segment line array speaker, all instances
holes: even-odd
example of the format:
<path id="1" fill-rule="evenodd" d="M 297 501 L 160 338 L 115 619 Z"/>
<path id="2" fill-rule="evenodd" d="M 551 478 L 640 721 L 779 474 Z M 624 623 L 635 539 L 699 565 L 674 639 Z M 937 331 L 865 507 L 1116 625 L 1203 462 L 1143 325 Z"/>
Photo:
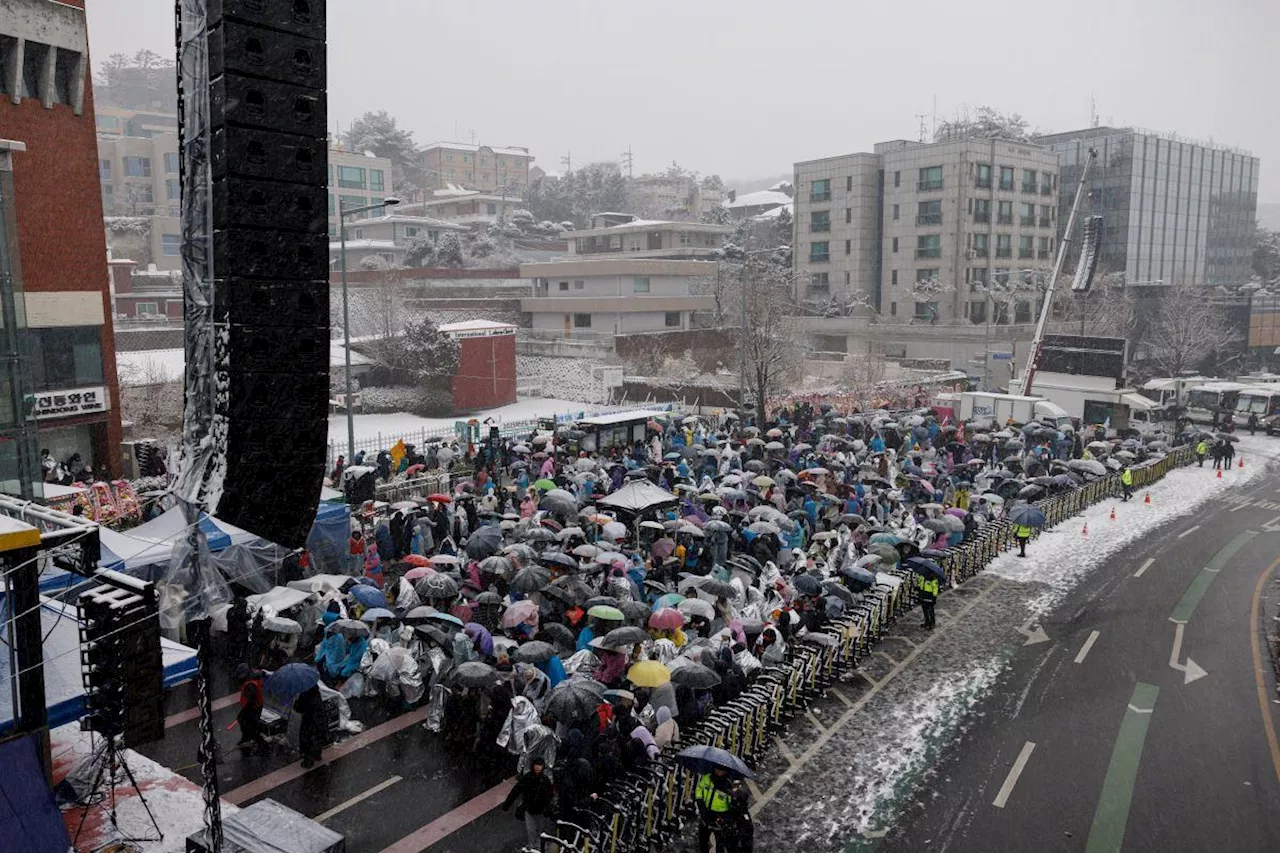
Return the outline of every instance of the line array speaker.
<path id="1" fill-rule="evenodd" d="M 1081 253 L 1072 284 L 1072 290 L 1076 292 L 1087 292 L 1091 286 L 1097 268 L 1103 233 L 1103 217 L 1099 215 L 1092 215 L 1084 222 L 1081 246 Z"/>
<path id="2" fill-rule="evenodd" d="M 303 545 L 312 526 L 326 459 L 329 352 L 326 54 L 324 0 L 211 0 L 209 7 L 209 86 L 215 282 L 215 321 L 225 332 L 214 345 L 218 373 L 227 390 L 216 405 L 226 424 L 226 466 L 217 516 L 289 548 Z"/>
<path id="3" fill-rule="evenodd" d="M 132 747 L 154 741 L 164 737 L 163 672 L 157 599 L 152 584 L 129 579 L 127 585 L 102 584 L 80 595 L 77 604 L 80 626 L 80 647 L 82 676 L 89 713 L 81 720 L 82 728 L 110 737 L 121 737 L 125 746 Z"/>

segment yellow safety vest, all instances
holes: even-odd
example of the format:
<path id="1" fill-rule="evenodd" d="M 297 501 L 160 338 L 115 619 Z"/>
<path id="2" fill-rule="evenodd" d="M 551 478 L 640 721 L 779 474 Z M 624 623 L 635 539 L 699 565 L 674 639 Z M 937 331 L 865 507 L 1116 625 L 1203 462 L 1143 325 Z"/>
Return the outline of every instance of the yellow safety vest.
<path id="1" fill-rule="evenodd" d="M 927 577 L 923 575 L 917 575 L 917 588 L 922 592 L 930 593 L 936 598 L 939 593 L 939 581 L 934 577 Z"/>
<path id="2" fill-rule="evenodd" d="M 1207 454 L 1207 445 L 1205 441 L 1201 441 L 1197 444 L 1195 452 L 1199 455 L 1203 455 Z"/>
<path id="3" fill-rule="evenodd" d="M 1121 473 L 1121 482 L 1125 485 L 1132 485 L 1133 481 L 1132 471 L 1127 468 Z"/>
<path id="4" fill-rule="evenodd" d="M 695 798 L 709 810 L 718 813 L 723 813 L 729 811 L 731 800 L 730 792 L 726 791 L 715 786 L 710 773 L 701 775 L 695 791 Z"/>
<path id="5" fill-rule="evenodd" d="M 1034 532 L 1030 526 L 1022 525 L 1017 525 L 1015 532 L 1015 536 L 1019 538 L 1030 538 Z"/>

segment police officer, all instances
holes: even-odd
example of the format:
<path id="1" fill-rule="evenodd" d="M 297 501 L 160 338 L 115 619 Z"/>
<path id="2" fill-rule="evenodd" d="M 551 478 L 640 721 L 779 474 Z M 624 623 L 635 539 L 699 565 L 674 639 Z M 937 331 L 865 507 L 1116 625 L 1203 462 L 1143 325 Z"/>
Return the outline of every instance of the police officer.
<path id="1" fill-rule="evenodd" d="M 1122 488 L 1123 496 L 1122 500 L 1127 502 L 1132 496 L 1133 476 L 1130 467 L 1126 465 L 1121 474 L 1120 480 Z"/>
<path id="2" fill-rule="evenodd" d="M 1207 442 L 1203 439 L 1201 439 L 1196 446 L 1195 451 L 1198 462 L 1198 467 L 1202 467 L 1206 456 L 1208 452 L 1208 447 Z"/>
<path id="3" fill-rule="evenodd" d="M 699 778 L 694 794 L 699 814 L 698 844 L 700 853 L 709 853 L 711 836 L 715 834 L 717 851 L 734 849 L 733 827 L 730 814 L 733 803 L 733 787 L 726 768 L 716 767 L 709 773 L 705 773 Z"/>
<path id="4" fill-rule="evenodd" d="M 932 629 L 936 626 L 935 605 L 939 590 L 939 581 L 934 575 L 916 574 L 916 586 L 924 618 L 923 628 Z"/>
<path id="5" fill-rule="evenodd" d="M 1033 529 L 1029 526 L 1024 524 L 1020 524 L 1015 527 L 1015 537 L 1018 542 L 1020 551 L 1018 556 L 1026 558 L 1026 546 L 1033 533 Z"/>

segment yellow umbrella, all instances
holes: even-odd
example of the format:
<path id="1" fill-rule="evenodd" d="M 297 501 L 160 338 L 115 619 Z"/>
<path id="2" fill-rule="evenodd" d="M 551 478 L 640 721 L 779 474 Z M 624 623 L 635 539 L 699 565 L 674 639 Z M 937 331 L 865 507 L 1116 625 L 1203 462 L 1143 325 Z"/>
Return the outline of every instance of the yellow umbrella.
<path id="1" fill-rule="evenodd" d="M 401 461 L 407 454 L 407 449 L 402 439 L 400 439 L 389 449 L 388 453 L 391 458 L 393 465 L 393 471 L 399 468 Z"/>
<path id="2" fill-rule="evenodd" d="M 667 683 L 671 680 L 669 671 L 665 665 L 657 661 L 641 661 L 631 666 L 626 675 L 626 680 L 638 687 L 655 688 Z"/>
<path id="3" fill-rule="evenodd" d="M 759 488 L 767 488 L 775 485 L 775 481 L 770 477 L 761 475 L 754 478 L 752 482 Z"/>

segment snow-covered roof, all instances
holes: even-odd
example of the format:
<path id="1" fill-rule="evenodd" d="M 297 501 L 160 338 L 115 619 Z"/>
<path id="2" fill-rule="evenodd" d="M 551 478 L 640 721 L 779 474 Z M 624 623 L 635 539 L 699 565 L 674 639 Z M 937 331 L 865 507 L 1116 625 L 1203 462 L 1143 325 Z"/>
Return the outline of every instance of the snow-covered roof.
<path id="1" fill-rule="evenodd" d="M 527 149 L 523 148 L 486 146 L 475 144 L 440 141 L 426 144 L 423 148 L 423 152 L 438 148 L 476 152 L 482 147 L 488 148 L 498 155 L 519 156 L 532 158 Z"/>
<path id="2" fill-rule="evenodd" d="M 659 229 L 677 229 L 683 231 L 707 233 L 730 234 L 733 229 L 728 226 L 723 226 L 706 223 L 681 221 L 647 220 L 634 220 L 629 222 L 576 231 L 566 232 L 563 236 L 568 238 L 606 233 L 617 233 L 641 231 Z"/>
<path id="3" fill-rule="evenodd" d="M 756 221 L 768 220 L 778 218 L 784 210 L 793 215 L 793 203 L 787 203 L 761 213 L 751 218 Z"/>
<path id="4" fill-rule="evenodd" d="M 724 200 L 723 206 L 730 209 L 737 208 L 773 205 L 775 206 L 789 204 L 793 201 L 786 193 L 770 190 L 763 190 L 738 196 L 733 200 Z"/>
<path id="5" fill-rule="evenodd" d="M 380 224 L 402 224 L 461 231 L 470 230 L 465 226 L 432 217 L 393 214 L 352 221 L 347 224 L 348 229 L 355 227 L 363 227 Z"/>
<path id="6" fill-rule="evenodd" d="M 394 250 L 402 247 L 398 246 L 393 240 L 359 239 L 353 240 L 349 238 L 346 242 L 346 250 Z M 340 251 L 342 247 L 341 241 L 332 241 L 329 243 L 330 251 Z"/>

